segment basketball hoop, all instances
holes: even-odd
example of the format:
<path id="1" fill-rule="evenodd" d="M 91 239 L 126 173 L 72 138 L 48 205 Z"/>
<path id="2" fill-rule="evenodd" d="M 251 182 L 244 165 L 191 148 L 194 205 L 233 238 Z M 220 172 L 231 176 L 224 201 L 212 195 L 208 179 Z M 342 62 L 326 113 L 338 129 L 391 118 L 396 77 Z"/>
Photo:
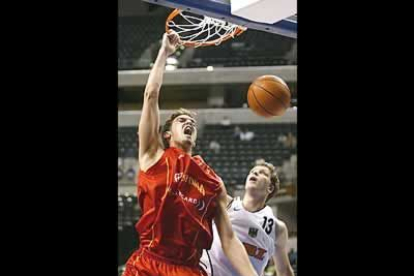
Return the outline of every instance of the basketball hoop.
<path id="1" fill-rule="evenodd" d="M 202 15 L 195 15 L 188 12 L 177 9 L 175 9 L 167 18 L 165 26 L 166 32 L 173 30 L 179 35 L 183 45 L 187 47 L 200 47 L 216 45 L 216 46 L 229 39 L 237 36 L 244 32 L 247 28 L 214 18 Z"/>

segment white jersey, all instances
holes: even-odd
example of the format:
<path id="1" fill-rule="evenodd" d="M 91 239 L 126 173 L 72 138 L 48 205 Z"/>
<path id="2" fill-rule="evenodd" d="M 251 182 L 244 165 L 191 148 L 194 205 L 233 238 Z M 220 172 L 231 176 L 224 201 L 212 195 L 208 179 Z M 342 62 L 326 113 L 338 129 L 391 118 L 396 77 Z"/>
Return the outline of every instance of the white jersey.
<path id="1" fill-rule="evenodd" d="M 263 275 L 267 263 L 274 253 L 275 247 L 275 233 L 276 219 L 271 208 L 267 206 L 259 211 L 253 212 L 246 211 L 243 207 L 241 199 L 238 197 L 233 199 L 228 209 L 229 218 L 231 222 L 233 230 L 239 239 L 244 245 L 249 256 L 250 260 L 258 275 Z M 205 269 L 209 276 L 240 276 L 233 267 L 228 259 L 222 250 L 220 239 L 218 235 L 216 226 L 213 223 L 213 242 L 210 250 L 204 250 L 200 263 L 203 268 Z"/>

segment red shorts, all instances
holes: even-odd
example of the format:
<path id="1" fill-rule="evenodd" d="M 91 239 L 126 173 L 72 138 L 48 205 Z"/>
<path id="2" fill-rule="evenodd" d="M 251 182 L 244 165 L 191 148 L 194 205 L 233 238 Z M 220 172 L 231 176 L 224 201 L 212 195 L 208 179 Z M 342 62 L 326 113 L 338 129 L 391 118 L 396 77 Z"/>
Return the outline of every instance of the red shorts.
<path id="1" fill-rule="evenodd" d="M 122 276 L 207 276 L 206 272 L 200 267 L 192 267 L 170 263 L 166 261 L 161 260 L 154 255 L 150 252 L 145 249 L 139 249 L 133 253 L 131 257 L 127 260 L 125 271 Z"/>

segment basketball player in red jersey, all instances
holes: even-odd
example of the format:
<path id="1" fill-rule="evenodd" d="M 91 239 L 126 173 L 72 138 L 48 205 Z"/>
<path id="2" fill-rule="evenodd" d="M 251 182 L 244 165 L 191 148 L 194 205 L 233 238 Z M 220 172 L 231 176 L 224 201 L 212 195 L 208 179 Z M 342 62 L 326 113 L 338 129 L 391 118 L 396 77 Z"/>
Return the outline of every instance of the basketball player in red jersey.
<path id="1" fill-rule="evenodd" d="M 242 244 L 234 233 L 226 211 L 227 195 L 225 187 L 222 181 L 204 161 L 201 157 L 191 155 L 197 136 L 196 121 L 192 112 L 182 109 L 173 114 L 162 129 L 161 136 L 159 130 L 160 119 L 158 99 L 167 57 L 173 53 L 180 42 L 179 36 L 173 32 L 163 35 L 162 45 L 150 74 L 144 94 L 143 108 L 139 125 L 139 160 L 140 170 L 138 178 L 138 198 L 143 214 L 136 226 L 137 231 L 140 235 L 140 248 L 134 252 L 127 262 L 124 276 L 206 276 L 205 271 L 198 265 L 203 249 L 209 249 L 212 243 L 213 236 L 212 229 L 212 220 L 214 219 L 225 254 L 241 276 L 258 276 L 255 271 Z"/>

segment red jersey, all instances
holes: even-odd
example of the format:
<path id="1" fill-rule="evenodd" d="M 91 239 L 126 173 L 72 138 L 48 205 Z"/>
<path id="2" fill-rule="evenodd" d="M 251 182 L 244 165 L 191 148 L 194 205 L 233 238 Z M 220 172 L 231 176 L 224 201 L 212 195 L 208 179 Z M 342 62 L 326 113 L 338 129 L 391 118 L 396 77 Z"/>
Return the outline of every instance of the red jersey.
<path id="1" fill-rule="evenodd" d="M 138 198 L 142 211 L 142 216 L 135 227 L 140 235 L 140 246 L 170 262 L 192 266 L 198 266 L 203 249 L 210 249 L 213 237 L 212 230 L 212 220 L 214 216 L 216 207 L 215 199 L 221 190 L 220 186 L 221 180 L 207 164 L 198 156 L 192 157 L 178 148 L 168 148 L 157 163 L 150 168 L 146 172 L 140 171 L 138 178 Z"/>

